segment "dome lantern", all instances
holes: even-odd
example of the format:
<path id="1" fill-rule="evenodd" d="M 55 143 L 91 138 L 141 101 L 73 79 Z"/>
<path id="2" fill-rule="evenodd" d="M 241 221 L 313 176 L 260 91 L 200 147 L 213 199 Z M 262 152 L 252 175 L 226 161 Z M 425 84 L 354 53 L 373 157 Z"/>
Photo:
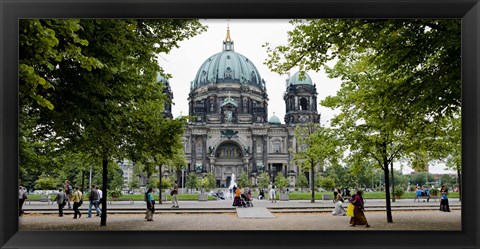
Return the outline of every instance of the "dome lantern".
<path id="1" fill-rule="evenodd" d="M 227 33 L 225 41 L 223 43 L 224 47 L 223 50 L 226 51 L 232 51 L 234 50 L 233 41 L 231 39 L 230 34 L 230 30 L 228 25 L 227 27 Z"/>

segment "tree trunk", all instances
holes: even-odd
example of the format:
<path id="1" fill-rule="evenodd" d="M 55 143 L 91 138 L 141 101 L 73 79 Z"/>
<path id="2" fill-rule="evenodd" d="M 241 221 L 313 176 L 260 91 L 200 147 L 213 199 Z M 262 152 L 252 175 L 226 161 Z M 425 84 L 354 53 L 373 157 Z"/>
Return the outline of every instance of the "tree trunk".
<path id="1" fill-rule="evenodd" d="M 385 183 L 386 201 L 387 221 L 387 222 L 391 223 L 393 222 L 391 210 L 390 194 L 389 185 L 389 173 L 388 162 L 386 158 L 384 158 L 383 161 L 384 173 L 385 179 Z"/>
<path id="2" fill-rule="evenodd" d="M 458 183 L 459 199 L 460 203 L 462 200 L 462 190 L 461 185 L 462 187 L 462 181 L 461 172 L 459 168 L 457 166 L 457 173 Z"/>
<path id="3" fill-rule="evenodd" d="M 81 192 L 84 193 L 84 188 L 85 190 L 84 186 L 85 180 L 85 172 L 86 171 L 82 170 L 82 183 Z"/>
<path id="4" fill-rule="evenodd" d="M 395 196 L 394 192 L 395 194 L 394 178 L 393 162 L 392 160 L 391 165 L 391 172 L 392 184 L 391 182 L 392 190 L 392 202 L 395 202 Z"/>
<path id="5" fill-rule="evenodd" d="M 108 159 L 104 157 L 102 160 L 102 166 L 103 170 L 102 175 L 103 180 L 102 185 L 102 207 L 101 222 L 101 226 L 106 226 L 107 216 L 107 200 L 108 192 L 107 194 L 108 168 Z"/>
<path id="6" fill-rule="evenodd" d="M 159 168 L 159 204 L 162 204 L 162 165 L 160 165 Z"/>
<path id="7" fill-rule="evenodd" d="M 311 203 L 314 203 L 315 201 L 315 174 L 314 165 L 312 161 L 311 163 L 311 178 L 310 176 L 311 180 Z"/>

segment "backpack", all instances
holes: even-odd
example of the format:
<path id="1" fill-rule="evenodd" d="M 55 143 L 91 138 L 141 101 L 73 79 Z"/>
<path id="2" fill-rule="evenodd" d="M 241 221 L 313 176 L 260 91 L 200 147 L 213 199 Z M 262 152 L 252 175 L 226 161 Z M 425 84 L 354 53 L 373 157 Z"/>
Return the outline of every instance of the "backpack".
<path id="1" fill-rule="evenodd" d="M 92 201 L 97 201 L 99 198 L 98 192 L 95 190 L 91 190 L 90 196 L 89 200 Z"/>
<path id="2" fill-rule="evenodd" d="M 66 194 L 71 194 L 72 192 L 72 186 L 70 185 L 68 185 L 68 193 Z"/>
<path id="3" fill-rule="evenodd" d="M 144 201 L 147 202 L 148 200 L 148 195 L 147 191 L 144 195 Z"/>

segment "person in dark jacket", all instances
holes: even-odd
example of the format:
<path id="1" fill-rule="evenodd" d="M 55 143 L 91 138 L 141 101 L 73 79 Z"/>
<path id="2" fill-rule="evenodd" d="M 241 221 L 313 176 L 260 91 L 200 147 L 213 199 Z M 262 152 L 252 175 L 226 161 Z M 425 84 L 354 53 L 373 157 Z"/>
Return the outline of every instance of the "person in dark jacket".
<path id="1" fill-rule="evenodd" d="M 58 188 L 58 192 L 54 200 L 55 201 L 57 202 L 59 214 L 59 217 L 63 217 L 63 208 L 65 207 L 67 199 L 67 197 L 63 191 L 61 187 L 59 190 Z"/>

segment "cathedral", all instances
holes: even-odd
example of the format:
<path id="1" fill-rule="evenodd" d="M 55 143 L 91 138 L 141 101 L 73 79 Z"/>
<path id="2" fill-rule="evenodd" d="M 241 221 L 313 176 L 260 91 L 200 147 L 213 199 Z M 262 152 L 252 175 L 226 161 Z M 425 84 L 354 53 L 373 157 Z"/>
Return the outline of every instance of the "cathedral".
<path id="1" fill-rule="evenodd" d="M 320 116 L 317 110 L 317 90 L 311 79 L 306 73 L 301 81 L 298 72 L 286 79 L 286 87 L 284 97 L 286 112 L 283 125 L 277 116 L 268 117 L 268 97 L 266 89 L 267 84 L 255 66 L 253 62 L 243 55 L 234 51 L 234 42 L 230 36 L 230 31 L 227 27 L 227 34 L 223 44 L 223 50 L 209 57 L 199 68 L 191 84 L 188 100 L 189 106 L 189 115 L 196 118 L 188 123 L 183 139 L 184 151 L 186 155 L 187 167 L 187 172 L 195 172 L 200 176 L 211 172 L 215 175 L 217 187 L 229 187 L 233 175 L 238 176 L 245 171 L 254 186 L 257 182 L 257 175 L 267 171 L 272 178 L 278 174 L 283 174 L 288 180 L 293 187 L 299 170 L 291 160 L 293 156 L 289 149 L 298 150 L 293 134 L 296 125 L 309 122 L 319 122 Z M 173 94 L 167 81 L 159 76 L 158 80 L 166 85 L 165 92 L 169 98 L 173 98 Z M 167 117 L 172 118 L 171 105 L 166 105 L 165 113 Z"/>

